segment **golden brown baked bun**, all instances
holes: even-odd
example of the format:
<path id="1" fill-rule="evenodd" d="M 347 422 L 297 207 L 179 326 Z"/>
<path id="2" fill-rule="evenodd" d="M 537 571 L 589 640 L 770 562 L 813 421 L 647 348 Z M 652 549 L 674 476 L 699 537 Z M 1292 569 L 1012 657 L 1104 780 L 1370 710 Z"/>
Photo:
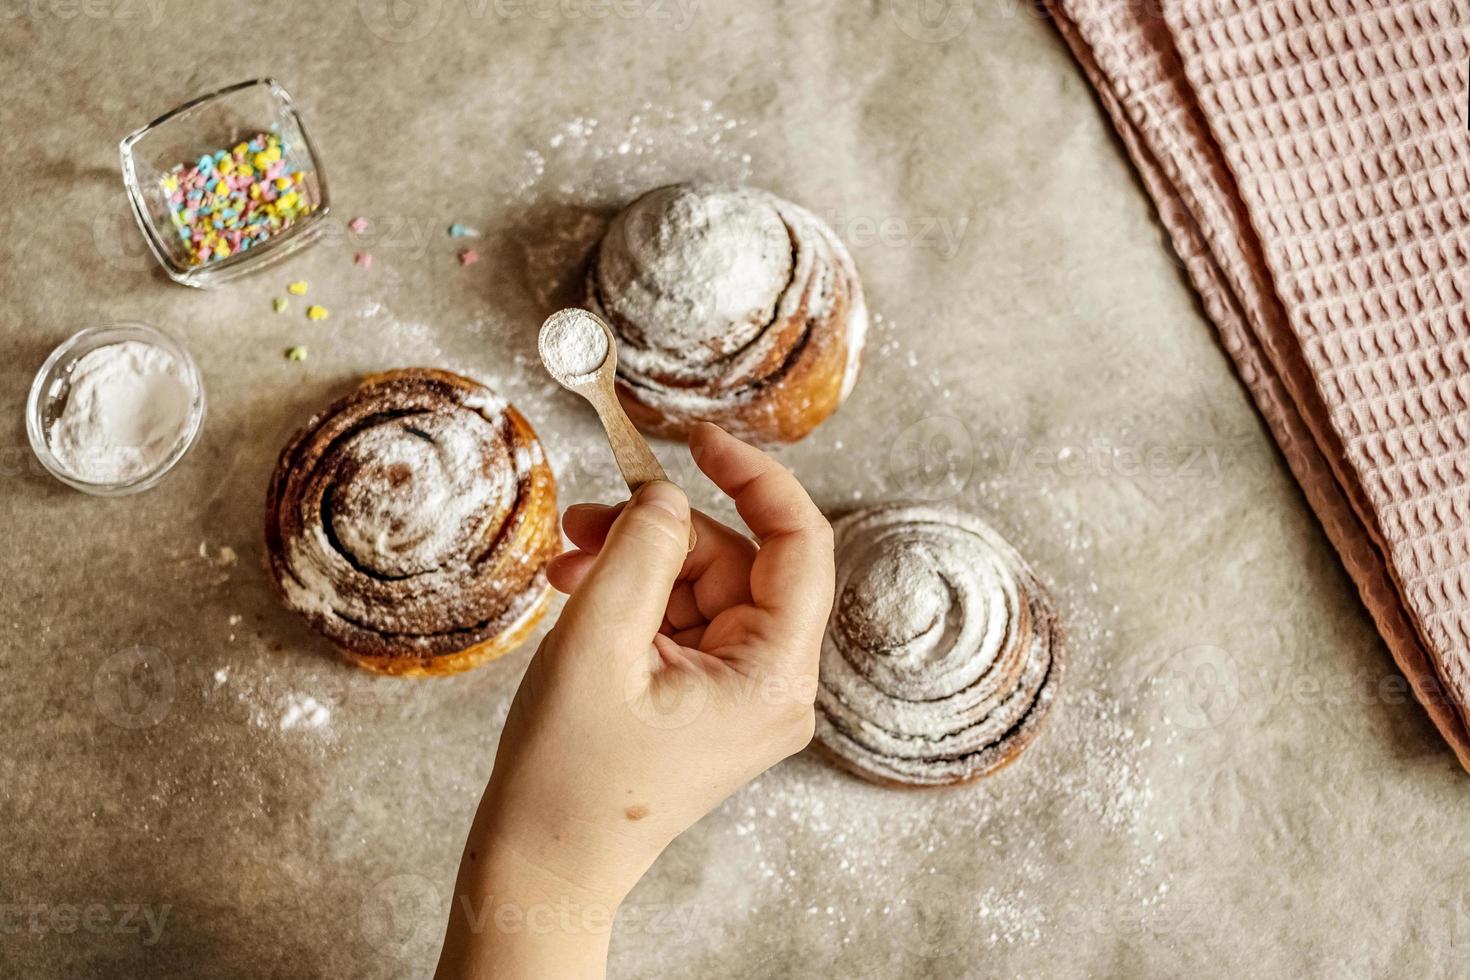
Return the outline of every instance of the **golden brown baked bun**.
<path id="1" fill-rule="evenodd" d="M 416 367 L 373 375 L 306 425 L 283 450 L 269 487 L 266 527 L 268 571 L 280 598 L 338 647 L 347 660 L 376 673 L 417 676 L 453 674 L 492 660 L 518 645 L 536 625 L 550 600 L 544 568 L 560 547 L 553 475 L 533 429 L 515 408 L 478 382 L 444 371 Z"/>
<path id="2" fill-rule="evenodd" d="M 968 781 L 991 773 L 1013 761 L 1035 737 L 1054 700 L 1064 660 L 1049 594 L 1017 552 L 978 517 L 945 507 L 898 504 L 868 508 L 835 520 L 837 597 L 822 648 L 817 703 L 816 743 L 841 765 L 871 781 L 890 786 L 938 786 Z"/>
<path id="3" fill-rule="evenodd" d="M 743 439 L 764 443 L 800 440 L 838 408 L 856 381 L 868 320 L 860 281 L 848 250 L 826 224 L 806 210 L 758 189 L 679 183 L 645 193 L 614 219 L 594 253 L 588 275 L 588 307 L 608 321 L 618 340 L 617 390 L 631 419 L 645 432 L 679 438 L 698 420 L 714 421 Z"/>

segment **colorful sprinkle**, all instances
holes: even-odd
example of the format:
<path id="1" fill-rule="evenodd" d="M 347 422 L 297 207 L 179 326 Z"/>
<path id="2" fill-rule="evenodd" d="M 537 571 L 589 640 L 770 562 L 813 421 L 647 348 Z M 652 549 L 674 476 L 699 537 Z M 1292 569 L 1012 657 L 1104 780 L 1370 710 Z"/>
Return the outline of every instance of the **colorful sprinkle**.
<path id="1" fill-rule="evenodd" d="M 355 233 L 362 233 L 367 231 L 369 227 L 369 221 L 364 217 L 359 216 L 351 219 L 347 225 L 350 230 Z"/>
<path id="2" fill-rule="evenodd" d="M 481 237 L 481 233 L 475 229 L 459 223 L 454 223 L 449 226 L 448 231 L 449 236 L 456 238 L 471 237 L 476 238 Z"/>
<path id="3" fill-rule="evenodd" d="M 291 282 L 287 287 L 287 291 L 293 295 L 305 295 L 308 290 L 308 283 L 304 281 Z"/>
<path id="4" fill-rule="evenodd" d="M 372 264 L 373 258 L 371 254 L 359 252 L 355 254 L 354 259 L 355 264 L 364 268 L 369 268 Z"/>
<path id="5" fill-rule="evenodd" d="M 303 346 L 294 346 L 285 350 L 285 358 L 289 361 L 298 362 L 307 360 L 307 348 Z"/>
<path id="6" fill-rule="evenodd" d="M 273 311 L 277 313 L 284 313 L 288 307 L 288 302 L 285 298 L 277 297 L 272 300 Z"/>
<path id="7" fill-rule="evenodd" d="M 186 264 L 193 266 L 221 260 L 261 244 L 316 210 L 315 201 L 298 189 L 282 195 L 281 189 L 303 186 L 305 172 L 287 166 L 283 159 L 284 149 L 278 134 L 262 133 L 229 149 L 203 154 L 194 163 L 180 163 L 160 178 L 159 187 L 169 207 L 171 219 L 184 250 Z"/>
<path id="8" fill-rule="evenodd" d="M 479 253 L 473 249 L 463 249 L 458 254 L 458 259 L 461 266 L 469 266 L 479 261 L 480 257 Z"/>
<path id="9" fill-rule="evenodd" d="M 307 308 L 306 314 L 309 319 L 314 321 L 326 319 L 329 315 L 329 311 L 324 307 L 317 305 L 312 305 Z"/>

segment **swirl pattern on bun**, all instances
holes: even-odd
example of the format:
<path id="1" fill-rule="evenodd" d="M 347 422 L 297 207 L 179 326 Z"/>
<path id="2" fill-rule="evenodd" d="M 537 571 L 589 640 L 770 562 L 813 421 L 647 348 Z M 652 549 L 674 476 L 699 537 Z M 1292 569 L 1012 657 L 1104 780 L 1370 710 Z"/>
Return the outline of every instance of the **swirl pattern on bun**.
<path id="1" fill-rule="evenodd" d="M 1017 552 L 978 517 L 947 508 L 912 505 L 885 505 L 856 512 L 836 521 L 837 598 L 822 649 L 817 707 L 817 742 L 843 766 L 877 783 L 933 787 L 982 777 L 1009 763 L 1033 740 L 1052 705 L 1064 660 L 1049 594 Z"/>
<path id="2" fill-rule="evenodd" d="M 266 536 L 270 577 L 280 597 L 357 665 L 381 673 L 408 675 L 446 674 L 468 669 L 511 650 L 534 628 L 550 598 L 544 568 L 559 548 L 554 479 L 536 434 L 518 411 L 478 382 L 444 371 L 422 368 L 397 370 L 368 377 L 357 389 L 312 419 L 283 450 L 268 491 Z"/>
<path id="3" fill-rule="evenodd" d="M 811 212 L 762 190 L 678 183 L 643 194 L 614 219 L 595 252 L 588 272 L 587 306 L 608 321 L 618 340 L 618 393 L 637 426 L 657 436 L 681 437 L 696 420 L 714 421 L 741 438 L 762 443 L 791 442 L 804 437 L 840 405 L 856 382 L 868 321 L 862 288 L 851 256 L 833 231 Z"/>

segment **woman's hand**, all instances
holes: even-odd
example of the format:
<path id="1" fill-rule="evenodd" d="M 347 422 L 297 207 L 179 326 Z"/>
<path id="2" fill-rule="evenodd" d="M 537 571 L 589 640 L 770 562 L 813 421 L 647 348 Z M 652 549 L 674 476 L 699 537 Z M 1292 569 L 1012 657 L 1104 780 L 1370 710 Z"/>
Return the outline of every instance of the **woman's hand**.
<path id="1" fill-rule="evenodd" d="M 819 649 L 833 597 L 832 529 L 792 474 L 766 455 L 707 423 L 691 433 L 690 448 L 698 467 L 729 496 L 759 544 L 691 509 L 683 492 L 668 482 L 645 485 L 625 506 L 573 506 L 564 514 L 564 530 L 577 549 L 556 558 L 548 573 L 554 586 L 572 595 L 529 666 L 507 719 L 493 771 L 465 851 L 440 976 L 600 976 L 613 914 L 627 892 L 670 841 L 743 784 L 807 744 L 812 735 Z M 550 904 L 561 908 L 538 943 L 531 919 Z M 496 924 L 504 905 L 503 921 L 524 923 L 513 931 Z M 688 550 L 691 518 L 698 542 Z"/>

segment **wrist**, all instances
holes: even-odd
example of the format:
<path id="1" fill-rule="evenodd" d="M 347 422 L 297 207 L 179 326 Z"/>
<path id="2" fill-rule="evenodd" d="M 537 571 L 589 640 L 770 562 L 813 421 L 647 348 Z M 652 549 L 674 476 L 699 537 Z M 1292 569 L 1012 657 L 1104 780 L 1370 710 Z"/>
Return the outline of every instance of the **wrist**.
<path id="1" fill-rule="evenodd" d="M 499 838 L 491 838 L 488 843 L 489 854 L 477 873 L 473 868 L 470 877 L 478 893 L 490 902 L 513 930 L 518 915 L 539 930 L 549 928 L 553 920 L 557 928 L 564 926 L 575 931 L 598 930 L 601 919 L 607 918 L 607 929 L 628 891 L 605 878 L 582 874 L 574 878 L 527 855 L 510 842 Z"/>
<path id="2" fill-rule="evenodd" d="M 481 842 L 486 875 L 508 886 L 528 889 L 558 900 L 564 896 L 577 903 L 618 907 L 668 842 L 655 836 L 656 828 L 630 819 L 590 820 L 583 811 L 598 809 L 585 803 L 574 811 L 524 785 L 518 793 L 498 781 L 493 774 L 478 815 L 471 839 Z"/>
<path id="3" fill-rule="evenodd" d="M 465 855 L 465 868 L 477 868 L 480 879 L 505 891 L 511 889 L 537 901 L 569 901 L 584 906 L 619 906 L 647 866 L 629 868 L 628 863 L 644 850 L 636 842 L 618 838 L 608 827 L 566 810 L 531 787 L 520 787 L 518 792 L 497 780 L 498 772 L 493 774 L 476 816 Z"/>
<path id="4" fill-rule="evenodd" d="M 549 976 L 601 978 L 614 922 L 621 903 L 620 895 L 593 890 L 562 878 L 491 837 L 478 840 L 471 838 L 457 882 L 450 912 L 448 933 L 438 975 L 445 977 L 539 978 Z"/>

